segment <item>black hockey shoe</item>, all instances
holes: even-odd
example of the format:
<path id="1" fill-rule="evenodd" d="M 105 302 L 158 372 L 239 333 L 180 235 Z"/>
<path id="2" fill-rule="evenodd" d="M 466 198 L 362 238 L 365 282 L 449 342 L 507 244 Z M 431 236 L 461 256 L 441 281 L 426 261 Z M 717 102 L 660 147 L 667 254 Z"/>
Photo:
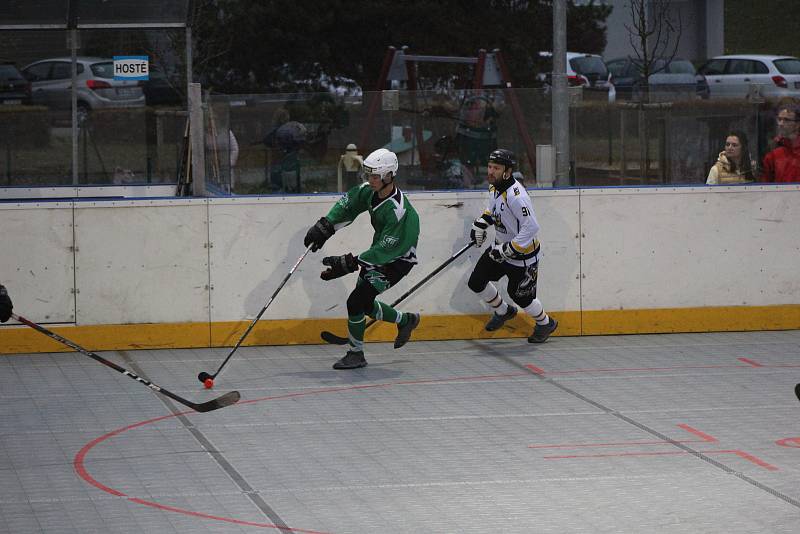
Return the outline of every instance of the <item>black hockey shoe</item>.
<path id="1" fill-rule="evenodd" d="M 415 313 L 408 313 L 408 320 L 405 326 L 398 326 L 398 333 L 394 342 L 394 348 L 397 349 L 406 344 L 410 339 L 412 331 L 419 325 L 420 319 L 420 315 Z"/>
<path id="2" fill-rule="evenodd" d="M 497 330 L 502 327 L 505 322 L 515 317 L 518 311 L 516 307 L 508 303 L 508 308 L 506 314 L 500 315 L 495 312 L 485 326 L 485 331 L 493 331 Z"/>
<path id="3" fill-rule="evenodd" d="M 339 370 L 354 369 L 361 368 L 367 366 L 367 362 L 362 351 L 348 350 L 345 356 L 333 364 L 333 369 Z"/>
<path id="4" fill-rule="evenodd" d="M 557 320 L 552 317 L 549 317 L 549 322 L 545 325 L 541 325 L 537 323 L 532 334 L 528 338 L 529 343 L 544 343 L 556 329 L 558 325 Z"/>

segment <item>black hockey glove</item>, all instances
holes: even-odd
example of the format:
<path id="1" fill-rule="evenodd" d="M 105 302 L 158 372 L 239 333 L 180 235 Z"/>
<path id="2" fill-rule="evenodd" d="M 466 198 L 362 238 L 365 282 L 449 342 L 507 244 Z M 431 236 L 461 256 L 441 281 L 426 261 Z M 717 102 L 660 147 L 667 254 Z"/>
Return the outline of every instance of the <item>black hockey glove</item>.
<path id="1" fill-rule="evenodd" d="M 12 302 L 4 286 L 0 285 L 0 322 L 5 323 L 10 319 L 13 308 Z"/>
<path id="2" fill-rule="evenodd" d="M 327 218 L 322 217 L 309 229 L 304 239 L 304 246 L 307 247 L 311 245 L 312 252 L 316 252 L 317 250 L 321 249 L 324 244 L 335 232 L 335 228 Z"/>
<path id="3" fill-rule="evenodd" d="M 359 265 L 355 257 L 350 253 L 340 256 L 331 256 L 323 258 L 322 263 L 329 267 L 319 275 L 324 280 L 330 280 L 341 277 L 358 270 Z"/>
<path id="4" fill-rule="evenodd" d="M 511 242 L 507 242 L 500 244 L 495 244 L 489 252 L 489 257 L 496 262 L 501 263 L 509 259 L 514 259 L 518 255 L 516 251 L 512 248 Z"/>
<path id="5" fill-rule="evenodd" d="M 487 216 L 482 215 L 473 222 L 470 233 L 470 240 L 474 242 L 479 249 L 484 242 L 487 236 L 487 229 L 490 223 Z"/>

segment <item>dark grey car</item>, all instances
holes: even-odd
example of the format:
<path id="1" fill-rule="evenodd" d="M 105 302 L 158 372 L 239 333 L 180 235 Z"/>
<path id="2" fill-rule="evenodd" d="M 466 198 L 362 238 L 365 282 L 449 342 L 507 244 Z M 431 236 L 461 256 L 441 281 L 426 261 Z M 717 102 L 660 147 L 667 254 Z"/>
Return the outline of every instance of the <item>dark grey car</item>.
<path id="1" fill-rule="evenodd" d="M 708 85 L 703 75 L 697 73 L 692 63 L 688 60 L 673 58 L 670 62 L 665 59 L 657 59 L 652 63 L 651 70 L 656 73 L 650 75 L 649 82 L 650 100 L 670 100 L 699 98 L 706 99 L 709 95 Z M 606 64 L 617 92 L 617 98 L 621 100 L 639 100 L 644 93 L 644 87 L 641 62 L 633 58 L 627 57 L 610 60 Z"/>
<path id="2" fill-rule="evenodd" d="M 19 71 L 13 63 L 4 62 L 0 62 L 0 104 L 6 105 L 25 104 L 29 104 L 31 100 L 31 88 L 30 84 Z"/>

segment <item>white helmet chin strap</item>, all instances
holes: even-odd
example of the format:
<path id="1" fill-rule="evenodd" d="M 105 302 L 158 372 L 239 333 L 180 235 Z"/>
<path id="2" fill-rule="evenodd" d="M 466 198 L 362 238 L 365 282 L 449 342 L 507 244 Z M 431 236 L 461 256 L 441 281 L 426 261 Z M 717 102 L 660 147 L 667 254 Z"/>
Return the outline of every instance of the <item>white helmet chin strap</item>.
<path id="1" fill-rule="evenodd" d="M 382 185 L 379 191 L 383 191 L 387 186 L 393 186 L 394 179 L 394 175 L 395 174 L 391 173 L 391 178 L 388 182 L 384 177 L 381 178 L 381 182 L 385 185 Z M 390 175 L 389 174 L 388 172 L 386 176 Z"/>

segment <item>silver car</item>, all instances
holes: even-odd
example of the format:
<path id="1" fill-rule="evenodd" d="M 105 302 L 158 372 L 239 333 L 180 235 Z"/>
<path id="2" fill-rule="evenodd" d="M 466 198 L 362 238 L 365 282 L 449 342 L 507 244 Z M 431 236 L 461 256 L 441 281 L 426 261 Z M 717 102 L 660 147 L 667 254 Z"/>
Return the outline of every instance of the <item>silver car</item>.
<path id="1" fill-rule="evenodd" d="M 702 66 L 698 72 L 706 77 L 711 98 L 746 98 L 757 93 L 766 98 L 793 97 L 800 97 L 800 59 L 791 56 L 769 55 L 727 55 L 714 57 Z"/>
<path id="2" fill-rule="evenodd" d="M 84 118 L 91 110 L 103 108 L 136 107 L 145 105 L 145 96 L 138 81 L 119 81 L 113 80 L 113 59 L 94 57 L 77 57 L 77 105 L 80 118 Z M 69 109 L 71 104 L 71 57 L 40 60 L 24 67 L 22 73 L 31 84 L 31 97 L 33 103 L 59 109 Z"/>

